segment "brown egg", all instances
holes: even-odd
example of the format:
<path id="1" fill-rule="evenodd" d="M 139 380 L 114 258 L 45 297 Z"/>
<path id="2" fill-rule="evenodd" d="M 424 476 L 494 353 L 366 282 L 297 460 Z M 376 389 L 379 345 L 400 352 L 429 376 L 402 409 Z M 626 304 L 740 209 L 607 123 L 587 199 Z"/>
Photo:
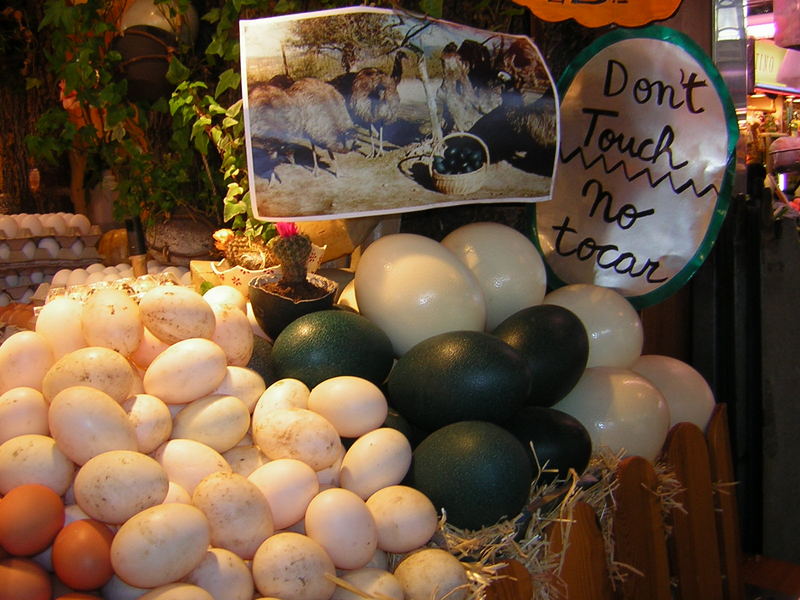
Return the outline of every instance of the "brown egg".
<path id="1" fill-rule="evenodd" d="M 50 600 L 52 592 L 52 586 L 47 572 L 35 562 L 29 559 L 11 557 L 11 558 L 0 559 L 0 600 Z"/>
<path id="2" fill-rule="evenodd" d="M 31 556 L 45 550 L 52 542 L 63 526 L 65 518 L 64 505 L 61 497 L 48 487 L 40 484 L 24 484 L 11 489 L 0 502 L 0 546 L 13 555 L 20 556 Z"/>
<path id="3" fill-rule="evenodd" d="M 71 523 L 63 528 L 56 537 L 52 549 L 52 562 L 54 572 L 63 583 L 75 590 L 92 590 L 103 586 L 113 575 L 110 557 L 110 548 L 114 533 L 103 523 L 90 519 L 83 519 Z M 81 594 L 78 598 L 87 596 Z"/>

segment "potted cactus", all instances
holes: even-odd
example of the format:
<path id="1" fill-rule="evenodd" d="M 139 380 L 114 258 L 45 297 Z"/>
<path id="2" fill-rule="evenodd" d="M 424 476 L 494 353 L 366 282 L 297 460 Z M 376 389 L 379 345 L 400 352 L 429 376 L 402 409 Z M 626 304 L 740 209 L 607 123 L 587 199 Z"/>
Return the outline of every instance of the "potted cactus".
<path id="1" fill-rule="evenodd" d="M 290 322 L 302 315 L 331 307 L 337 287 L 336 282 L 317 274 L 308 272 L 307 265 L 312 249 L 312 244 L 309 237 L 299 231 L 294 223 L 276 223 L 277 235 L 270 239 L 267 246 L 279 266 L 251 280 L 249 286 L 249 296 L 256 321 L 273 340 Z"/>

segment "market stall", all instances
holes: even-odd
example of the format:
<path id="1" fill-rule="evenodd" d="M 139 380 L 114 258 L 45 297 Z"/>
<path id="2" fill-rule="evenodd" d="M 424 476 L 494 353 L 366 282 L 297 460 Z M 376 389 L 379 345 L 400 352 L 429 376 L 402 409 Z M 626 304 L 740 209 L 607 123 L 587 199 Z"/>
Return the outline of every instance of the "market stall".
<path id="1" fill-rule="evenodd" d="M 241 51 L 239 68 L 220 71 L 215 89 L 191 79 L 180 49 L 195 42 L 196 15 L 179 2 L 156 24 L 138 0 L 101 14 L 98 53 L 121 44 L 113 29 L 167 49 L 146 56 L 169 82 L 117 98 L 119 115 L 107 101 L 114 84 L 93 98 L 67 70 L 66 99 L 100 135 L 71 138 L 69 150 L 96 157 L 113 149 L 116 207 L 138 209 L 120 228 L 66 212 L 0 215 L 3 335 L 0 356 L 0 599 L 151 599 L 426 600 L 609 598 L 743 598 L 742 562 L 726 406 L 697 369 L 679 358 L 648 351 L 642 311 L 677 294 L 701 267 L 716 241 L 731 198 L 739 125 L 725 84 L 710 58 L 688 35 L 661 24 L 679 8 L 654 2 L 615 11 L 576 5 L 573 13 L 530 1 L 530 11 L 551 23 L 572 19 L 593 32 L 556 76 L 534 35 L 506 34 L 398 10 L 362 7 L 268 17 L 210 12 L 206 20 L 229 28 L 208 53 Z M 147 137 L 167 113 L 176 122 L 168 153 Z M 135 86 L 141 73 L 127 55 L 121 73 Z M 195 184 L 196 204 L 176 200 L 176 191 Z M 166 234 L 166 215 L 180 217 L 177 229 Z M 146 116 L 142 102 L 169 107 Z M 158 155 L 164 171 L 141 162 Z M 99 66 L 90 92 L 105 75 Z"/>

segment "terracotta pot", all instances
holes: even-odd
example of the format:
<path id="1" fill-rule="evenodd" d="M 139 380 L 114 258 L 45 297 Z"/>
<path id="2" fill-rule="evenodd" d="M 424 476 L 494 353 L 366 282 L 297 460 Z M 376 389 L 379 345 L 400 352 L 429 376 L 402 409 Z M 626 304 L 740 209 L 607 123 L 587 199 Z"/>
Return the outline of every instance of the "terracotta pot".
<path id="1" fill-rule="evenodd" d="M 279 295 L 266 290 L 262 287 L 265 283 L 274 282 L 280 279 L 280 274 L 272 273 L 256 277 L 249 282 L 249 298 L 256 322 L 273 341 L 286 326 L 299 317 L 316 311 L 328 309 L 332 307 L 337 285 L 334 281 L 313 273 L 307 275 L 307 281 L 327 291 L 323 297 L 307 300 L 298 300 Z"/>

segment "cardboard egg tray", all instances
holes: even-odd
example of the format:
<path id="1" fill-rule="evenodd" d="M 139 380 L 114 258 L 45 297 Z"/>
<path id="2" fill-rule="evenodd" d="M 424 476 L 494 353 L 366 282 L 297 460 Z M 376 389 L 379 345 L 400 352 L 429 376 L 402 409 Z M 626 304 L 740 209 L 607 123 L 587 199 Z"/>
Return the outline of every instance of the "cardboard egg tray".
<path id="1" fill-rule="evenodd" d="M 41 235 L 32 235 L 28 229 L 21 229 L 16 237 L 8 238 L 0 231 L 0 244 L 6 244 L 10 250 L 8 258 L 0 260 L 0 275 L 15 272 L 20 276 L 50 268 L 57 270 L 63 268 L 75 268 L 84 267 L 101 259 L 96 247 L 102 233 L 100 226 L 92 225 L 88 234 L 82 234 L 77 228 L 69 228 L 65 234 L 56 234 L 52 228 L 45 228 Z M 39 241 L 45 238 L 53 238 L 57 243 L 59 248 L 56 254 L 52 255 L 46 250 L 38 247 Z M 33 241 L 37 246 L 32 258 L 25 254 L 22 249 L 28 241 Z M 79 238 L 83 242 L 84 247 L 80 255 L 76 255 L 70 248 Z"/>

